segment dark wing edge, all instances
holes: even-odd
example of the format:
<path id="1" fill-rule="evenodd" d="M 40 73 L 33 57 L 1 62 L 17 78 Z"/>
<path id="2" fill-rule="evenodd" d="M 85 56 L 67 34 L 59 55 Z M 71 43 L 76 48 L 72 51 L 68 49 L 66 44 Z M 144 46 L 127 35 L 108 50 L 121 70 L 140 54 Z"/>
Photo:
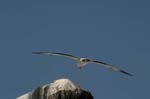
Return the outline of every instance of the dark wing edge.
<path id="1" fill-rule="evenodd" d="M 123 73 L 129 76 L 133 76 L 133 75 L 123 70 L 119 70 L 119 72 Z"/>
<path id="2" fill-rule="evenodd" d="M 62 55 L 72 57 L 77 58 L 79 58 L 70 54 L 60 53 L 52 53 L 55 54 Z"/>
<path id="3" fill-rule="evenodd" d="M 90 61 L 92 62 L 100 64 L 105 65 L 105 67 L 111 69 L 115 71 L 117 71 L 121 73 L 125 74 L 129 76 L 133 76 L 133 75 L 125 71 L 111 65 L 104 62 L 98 61 Z"/>
<path id="4" fill-rule="evenodd" d="M 78 57 L 68 54 L 61 53 L 55 52 L 31 52 L 34 54 L 39 54 L 52 55 L 65 56 L 71 58 L 75 60 L 80 59 Z"/>
<path id="5" fill-rule="evenodd" d="M 34 54 L 43 54 L 47 52 L 45 52 L 31 52 Z"/>

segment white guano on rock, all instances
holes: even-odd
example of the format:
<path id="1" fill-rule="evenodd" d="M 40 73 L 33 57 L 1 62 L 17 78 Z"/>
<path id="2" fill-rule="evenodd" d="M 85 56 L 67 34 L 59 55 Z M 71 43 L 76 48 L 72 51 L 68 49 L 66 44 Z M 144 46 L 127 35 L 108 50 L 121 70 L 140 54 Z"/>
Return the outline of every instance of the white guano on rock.
<path id="1" fill-rule="evenodd" d="M 49 88 L 48 93 L 48 95 L 51 95 L 57 93 L 59 91 L 66 90 L 67 91 L 68 90 L 73 91 L 77 88 L 74 84 L 73 82 L 72 82 L 68 79 L 58 79 L 60 80 L 56 80 L 52 83 L 47 86 L 43 86 L 43 90 L 45 87 L 49 87 L 48 90 Z"/>

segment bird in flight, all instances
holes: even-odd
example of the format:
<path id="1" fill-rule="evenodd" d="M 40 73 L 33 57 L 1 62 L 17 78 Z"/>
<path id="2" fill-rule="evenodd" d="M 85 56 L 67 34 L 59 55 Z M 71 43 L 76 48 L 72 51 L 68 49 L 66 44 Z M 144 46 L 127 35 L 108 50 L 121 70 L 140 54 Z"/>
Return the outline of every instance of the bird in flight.
<path id="1" fill-rule="evenodd" d="M 93 60 L 86 58 L 81 58 L 74 56 L 70 54 L 61 53 L 53 52 L 31 52 L 34 54 L 39 54 L 51 56 L 65 56 L 63 57 L 69 58 L 77 62 L 77 67 L 78 65 L 79 69 L 81 69 L 87 64 L 91 63 L 95 63 L 103 66 L 114 71 L 120 72 L 129 76 L 131 76 L 133 75 L 123 70 L 113 66 L 111 64 L 107 64 L 107 63 L 101 61 Z"/>

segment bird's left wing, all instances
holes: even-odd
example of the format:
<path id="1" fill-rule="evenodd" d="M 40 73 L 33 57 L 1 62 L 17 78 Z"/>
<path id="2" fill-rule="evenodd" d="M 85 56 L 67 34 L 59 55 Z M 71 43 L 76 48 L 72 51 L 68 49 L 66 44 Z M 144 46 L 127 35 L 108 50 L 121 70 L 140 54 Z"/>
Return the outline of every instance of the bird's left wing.
<path id="1" fill-rule="evenodd" d="M 133 75 L 123 70 L 118 68 L 106 63 L 99 61 L 94 61 L 96 60 L 92 61 L 91 62 L 103 65 L 105 67 L 111 69 L 111 70 L 120 72 L 130 76 L 131 76 Z"/>
<path id="2" fill-rule="evenodd" d="M 31 52 L 34 54 L 40 54 L 47 55 L 52 56 L 50 55 L 55 56 L 63 56 L 77 61 L 78 59 L 79 61 L 79 58 L 75 56 L 68 54 L 61 53 L 51 52 Z"/>

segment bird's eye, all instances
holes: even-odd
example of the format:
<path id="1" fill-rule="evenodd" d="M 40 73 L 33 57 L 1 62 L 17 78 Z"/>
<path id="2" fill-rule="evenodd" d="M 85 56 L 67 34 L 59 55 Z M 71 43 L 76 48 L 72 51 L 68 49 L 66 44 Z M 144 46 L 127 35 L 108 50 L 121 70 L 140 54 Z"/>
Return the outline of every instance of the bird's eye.
<path id="1" fill-rule="evenodd" d="M 85 60 L 86 59 L 81 60 L 84 62 Z"/>
<path id="2" fill-rule="evenodd" d="M 81 60 L 79 61 L 85 62 L 89 62 L 90 60 L 85 58 L 81 58 Z"/>

